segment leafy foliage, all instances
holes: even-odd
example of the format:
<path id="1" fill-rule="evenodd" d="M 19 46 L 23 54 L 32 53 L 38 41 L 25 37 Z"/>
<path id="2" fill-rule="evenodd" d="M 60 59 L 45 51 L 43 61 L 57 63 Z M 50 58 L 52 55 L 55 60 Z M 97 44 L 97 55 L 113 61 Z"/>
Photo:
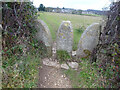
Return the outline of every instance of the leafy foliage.
<path id="1" fill-rule="evenodd" d="M 109 81 L 109 85 L 107 86 L 108 88 L 112 87 L 116 88 L 116 87 L 120 88 L 120 41 L 119 43 L 120 39 L 120 23 L 119 25 L 120 21 L 119 19 L 120 15 L 120 1 L 116 2 L 114 2 L 111 4 L 110 11 L 108 11 L 107 20 L 106 25 L 100 34 L 100 38 L 98 46 L 97 46 L 93 52 L 91 60 L 94 61 L 96 61 L 99 67 L 100 68 L 103 70 L 99 71 L 103 74 L 106 79 L 107 80 Z"/>
<path id="2" fill-rule="evenodd" d="M 77 28 L 76 31 L 80 34 L 81 32 L 82 34 L 85 28 L 84 26 L 80 26 L 78 30 Z"/>
<path id="3" fill-rule="evenodd" d="M 42 4 L 41 3 L 38 9 L 38 11 L 45 11 L 45 6 Z"/>
<path id="4" fill-rule="evenodd" d="M 65 74 L 68 76 L 69 76 L 70 79 L 72 84 L 73 88 L 104 88 L 105 86 L 104 81 L 101 75 L 99 75 L 97 71 L 97 67 L 94 65 L 90 64 L 89 60 L 84 58 L 82 59 L 80 59 L 80 61 L 79 66 L 80 66 L 78 70 L 79 71 L 71 70 L 73 69 L 65 70 Z"/>
<path id="5" fill-rule="evenodd" d="M 66 62 L 68 59 L 71 59 L 71 57 L 67 51 L 61 50 L 57 50 L 57 59 L 60 60 L 60 63 Z"/>
<path id="6" fill-rule="evenodd" d="M 40 62 L 39 58 L 44 56 L 44 53 L 46 53 L 46 48 L 42 41 L 40 42 L 38 42 L 35 38 L 35 37 L 37 30 L 35 26 L 35 24 L 37 17 L 37 11 L 33 5 L 32 6 L 32 2 L 2 2 L 2 28 L 3 26 L 2 35 L 2 52 L 3 78 L 3 85 L 4 89 L 6 87 L 12 88 L 17 87 L 26 87 L 28 88 L 33 87 L 37 87 L 36 85 L 37 79 L 35 78 L 38 73 L 38 66 L 40 63 Z"/>
<path id="7" fill-rule="evenodd" d="M 39 72 L 38 67 L 40 66 L 40 62 L 39 57 L 34 56 L 32 55 L 28 55 L 26 58 L 22 57 L 19 60 L 18 58 L 14 56 L 10 58 L 6 59 L 6 62 L 3 62 L 3 68 L 4 68 L 3 72 L 3 76 L 2 87 L 4 88 L 8 87 L 6 88 L 33 88 L 37 87 L 38 78 L 38 74 Z"/>
<path id="8" fill-rule="evenodd" d="M 35 28 L 34 24 L 36 17 L 36 13 L 37 13 L 34 7 L 31 2 L 5 2 L 3 3 L 2 4 L 3 8 L 2 13 L 2 18 L 3 24 L 2 22 L 3 28 L 2 35 L 3 49 L 4 53 L 3 56 L 10 56 L 12 55 L 8 55 L 8 51 L 10 51 L 10 53 L 14 55 L 15 54 L 19 52 L 17 51 L 20 51 L 19 54 L 22 54 L 23 52 L 23 48 L 21 51 L 19 46 L 20 45 L 26 44 L 24 46 L 24 48 L 29 46 L 30 48 L 30 44 L 28 43 L 32 42 L 32 38 L 34 38 L 34 35 L 37 30 Z M 19 49 L 17 50 L 16 51 L 15 47 L 19 47 Z M 29 48 L 25 48 L 27 49 Z M 12 49 L 13 48 L 15 49 Z"/>

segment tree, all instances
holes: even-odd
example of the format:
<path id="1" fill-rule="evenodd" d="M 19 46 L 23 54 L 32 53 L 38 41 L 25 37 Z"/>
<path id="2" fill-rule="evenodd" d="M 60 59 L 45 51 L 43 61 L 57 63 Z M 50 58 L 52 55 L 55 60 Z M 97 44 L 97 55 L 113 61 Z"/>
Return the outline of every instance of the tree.
<path id="1" fill-rule="evenodd" d="M 38 9 L 38 11 L 45 11 L 45 6 L 42 4 L 41 3 Z"/>
<path id="2" fill-rule="evenodd" d="M 43 11 L 45 11 L 45 5 L 43 8 Z"/>
<path id="3" fill-rule="evenodd" d="M 82 14 L 82 10 L 77 10 L 77 14 L 80 15 Z"/>
<path id="4" fill-rule="evenodd" d="M 66 9 L 64 7 L 61 9 Z"/>

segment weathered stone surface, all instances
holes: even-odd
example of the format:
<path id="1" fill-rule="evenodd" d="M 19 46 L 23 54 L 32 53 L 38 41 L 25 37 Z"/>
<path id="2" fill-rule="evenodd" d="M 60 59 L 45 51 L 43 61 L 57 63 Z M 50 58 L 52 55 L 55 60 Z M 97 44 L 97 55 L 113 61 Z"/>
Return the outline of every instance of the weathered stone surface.
<path id="1" fill-rule="evenodd" d="M 37 32 L 36 36 L 38 40 L 38 41 L 42 41 L 45 45 L 47 48 L 48 54 L 51 55 L 52 49 L 52 41 L 53 43 L 50 31 L 48 27 L 45 22 L 41 20 L 37 20 L 36 23 L 36 27 L 38 31 L 38 34 Z"/>
<path id="2" fill-rule="evenodd" d="M 43 64 L 47 66 L 52 66 L 53 67 L 60 68 L 60 64 L 58 62 L 49 60 L 50 59 L 46 58 L 43 60 Z"/>
<path id="3" fill-rule="evenodd" d="M 2 25 L 0 23 L 0 30 L 2 30 Z"/>
<path id="4" fill-rule="evenodd" d="M 2 56 L 0 51 L 0 88 L 1 90 L 2 88 L 1 89 L 2 85 L 2 67 L 1 69 L 2 63 Z M 2 50 L 2 37 L 1 39 L 2 35 L 1 33 L 2 31 L 2 25 L 0 23 L 0 50 L 1 52 Z"/>
<path id="5" fill-rule="evenodd" d="M 36 24 L 38 31 L 37 35 L 36 35 L 38 40 L 42 40 L 46 46 L 51 47 L 52 45 L 52 39 L 50 31 L 48 27 L 45 22 L 41 20 L 37 20 L 37 26 Z"/>
<path id="6" fill-rule="evenodd" d="M 52 59 L 48 59 L 48 58 L 46 58 L 42 60 L 43 61 L 43 65 L 50 66 L 50 67 L 55 67 L 55 68 L 62 68 L 62 69 L 67 69 L 68 71 L 69 67 L 71 67 L 72 69 L 77 70 L 79 65 L 78 64 L 77 62 L 67 62 L 67 64 L 66 63 L 60 64 L 59 62 L 56 61 L 53 61 Z M 69 64 L 67 65 L 67 64 Z M 69 65 L 69 66 L 68 66 Z"/>
<path id="7" fill-rule="evenodd" d="M 65 69 L 69 69 L 69 66 L 65 63 L 66 64 L 61 64 L 61 68 Z"/>
<path id="8" fill-rule="evenodd" d="M 3 33 L 1 33 L 3 28 L 2 27 L 1 23 L 0 25 L 0 38 L 2 34 Z"/>
<path id="9" fill-rule="evenodd" d="M 58 30 L 57 35 L 57 40 L 56 38 L 57 44 L 57 50 L 64 50 L 68 52 L 69 53 L 73 52 L 72 51 L 73 39 L 73 29 L 70 21 L 63 21 Z"/>
<path id="10" fill-rule="evenodd" d="M 56 42 L 54 42 L 52 48 L 52 59 L 56 59 Z"/>
<path id="11" fill-rule="evenodd" d="M 81 57 L 85 57 L 89 56 L 92 51 L 96 46 L 98 44 L 99 36 L 100 28 L 100 24 L 99 23 L 95 23 L 91 25 L 82 33 L 84 34 L 82 34 L 78 45 L 78 49 L 76 54 L 77 56 L 83 58 Z"/>
<path id="12" fill-rule="evenodd" d="M 72 51 L 72 56 L 76 56 L 76 51 Z"/>
<path id="13" fill-rule="evenodd" d="M 2 28 L 3 30 L 1 23 L 0 25 L 0 50 L 2 50 Z M 0 54 L 1 56 L 1 51 Z"/>
<path id="14" fill-rule="evenodd" d="M 76 69 L 78 69 L 78 65 L 79 66 L 77 62 L 68 62 L 68 64 L 71 68 Z"/>

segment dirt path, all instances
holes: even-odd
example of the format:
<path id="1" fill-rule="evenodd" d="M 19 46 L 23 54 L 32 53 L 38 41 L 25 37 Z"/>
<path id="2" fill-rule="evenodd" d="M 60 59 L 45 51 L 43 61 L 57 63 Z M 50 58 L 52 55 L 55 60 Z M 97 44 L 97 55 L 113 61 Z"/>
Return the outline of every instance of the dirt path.
<path id="1" fill-rule="evenodd" d="M 38 87 L 41 88 L 72 88 L 71 83 L 68 77 L 66 77 L 64 73 L 63 74 L 62 69 L 48 66 L 42 64 L 42 65 L 39 71 L 39 80 Z M 54 43 L 53 46 L 53 54 L 52 58 L 55 58 L 56 48 L 55 49 L 56 43 Z"/>
<path id="2" fill-rule="evenodd" d="M 71 82 L 70 81 L 61 70 L 62 69 L 59 69 L 47 66 L 43 65 L 40 69 L 39 78 L 39 86 L 38 84 L 39 88 L 71 88 Z"/>

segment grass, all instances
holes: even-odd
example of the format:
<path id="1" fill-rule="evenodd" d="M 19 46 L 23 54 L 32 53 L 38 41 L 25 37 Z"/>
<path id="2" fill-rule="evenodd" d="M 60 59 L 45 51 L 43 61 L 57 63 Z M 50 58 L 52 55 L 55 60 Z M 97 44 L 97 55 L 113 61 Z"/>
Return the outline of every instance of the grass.
<path id="1" fill-rule="evenodd" d="M 80 31 L 82 26 L 82 30 L 84 30 L 91 24 L 95 22 L 99 22 L 101 20 L 101 16 L 93 16 L 79 15 L 68 14 L 58 13 L 44 12 L 38 12 L 40 13 L 37 13 L 41 15 L 37 18 L 40 19 L 42 19 L 48 26 L 51 32 L 53 40 L 56 40 L 56 34 L 58 29 L 60 25 L 63 20 L 67 20 L 71 21 L 73 27 L 74 33 L 73 31 L 74 35 L 74 41 L 73 50 L 76 50 L 77 48 L 78 43 L 81 35 L 82 33 L 83 32 L 78 32 L 79 29 Z"/>
<path id="2" fill-rule="evenodd" d="M 73 88 L 100 88 L 104 87 L 103 83 L 102 78 L 98 73 L 96 68 L 90 64 L 88 60 L 87 59 L 83 59 L 83 61 L 82 59 L 80 64 L 79 62 L 79 67 L 78 71 L 73 70 L 71 69 L 63 71 L 65 72 L 65 73 L 70 79 L 72 83 Z"/>
<path id="3" fill-rule="evenodd" d="M 103 15 L 91 14 L 83 14 L 81 15 L 92 16 L 101 16 Z"/>
<path id="4" fill-rule="evenodd" d="M 3 78 L 2 87 L 5 88 L 33 88 L 37 87 L 39 71 L 38 67 L 40 66 L 40 58 L 36 56 L 30 55 L 29 54 L 26 58 L 22 57 L 19 59 L 15 58 L 17 57 L 12 57 L 5 60 L 3 58 L 3 71 L 4 69 L 3 73 L 4 71 L 3 76 L 4 76 Z M 7 78 L 8 77 L 10 78 Z"/>
<path id="5" fill-rule="evenodd" d="M 56 52 L 57 56 L 57 60 L 58 59 L 60 63 L 64 63 L 65 62 L 69 59 L 71 59 L 71 57 L 67 51 L 61 50 L 57 50 L 57 54 Z"/>
<path id="6" fill-rule="evenodd" d="M 39 19 L 42 19 L 48 26 L 51 32 L 53 40 L 56 40 L 56 34 L 58 29 L 60 25 L 63 20 L 67 20 L 71 21 L 71 24 L 72 22 L 74 32 L 73 33 L 74 37 L 74 41 L 73 50 L 76 50 L 77 48 L 78 43 L 82 33 L 83 33 L 83 32 L 90 24 L 99 22 L 101 20 L 102 16 L 90 15 L 92 16 L 86 15 L 79 15 L 67 14 L 57 13 L 43 12 L 39 12 L 40 16 Z M 103 78 L 102 77 L 98 72 L 97 68 L 90 64 L 89 60 L 85 59 L 82 59 L 80 63 L 79 62 L 79 67 L 78 71 L 72 70 L 73 69 L 65 70 L 64 72 L 70 79 L 72 83 L 73 88 L 100 88 L 105 87 Z M 67 54 L 66 54 L 61 51 L 59 52 L 57 52 L 59 57 L 57 58 L 63 59 L 61 60 L 65 61 L 67 57 Z"/>

